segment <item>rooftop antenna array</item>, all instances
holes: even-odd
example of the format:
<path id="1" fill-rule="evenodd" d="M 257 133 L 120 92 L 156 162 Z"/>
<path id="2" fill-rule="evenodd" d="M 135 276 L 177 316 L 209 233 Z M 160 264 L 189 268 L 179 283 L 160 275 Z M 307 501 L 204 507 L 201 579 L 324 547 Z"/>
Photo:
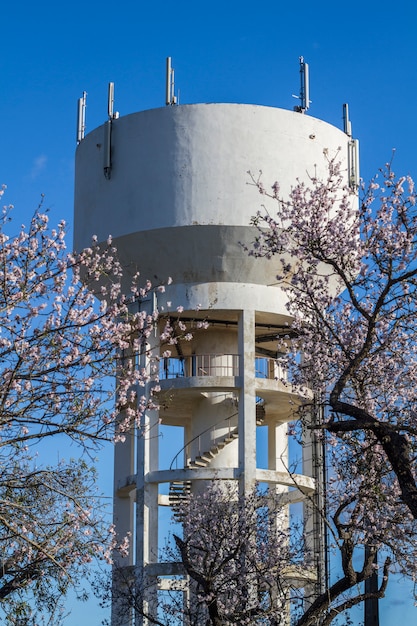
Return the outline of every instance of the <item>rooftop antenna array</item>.
<path id="1" fill-rule="evenodd" d="M 166 62 L 166 105 L 168 106 L 177 105 L 177 97 L 175 94 L 175 87 L 174 70 L 171 63 L 171 57 L 167 57 Z"/>
<path id="2" fill-rule="evenodd" d="M 84 139 L 86 126 L 85 122 L 86 114 L 86 100 L 87 94 L 85 90 L 82 97 L 78 99 L 77 120 L 77 133 L 76 137 L 77 145 Z"/>
<path id="3" fill-rule="evenodd" d="M 104 127 L 104 175 L 106 179 L 110 179 L 111 175 L 112 162 L 111 155 L 111 146 L 112 124 L 113 120 L 118 119 L 119 115 L 119 112 L 114 112 L 114 82 L 109 82 L 108 87 L 108 119 Z"/>
<path id="4" fill-rule="evenodd" d="M 304 61 L 304 57 L 300 55 L 299 59 L 300 65 L 300 96 L 293 96 L 300 99 L 300 105 L 294 107 L 294 110 L 301 113 L 305 113 L 308 109 L 310 104 L 309 93 L 309 68 L 308 64 Z"/>

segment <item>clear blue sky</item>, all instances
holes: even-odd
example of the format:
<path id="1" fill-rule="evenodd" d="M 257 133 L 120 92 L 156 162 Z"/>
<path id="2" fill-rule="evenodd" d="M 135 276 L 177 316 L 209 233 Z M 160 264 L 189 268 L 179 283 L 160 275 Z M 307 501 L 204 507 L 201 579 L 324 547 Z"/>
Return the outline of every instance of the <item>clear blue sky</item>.
<path id="1" fill-rule="evenodd" d="M 36 206 L 42 192 L 46 195 L 46 205 L 51 207 L 52 220 L 67 219 L 71 232 L 76 118 L 76 102 L 84 90 L 88 92 L 87 132 L 106 120 L 107 82 L 115 81 L 116 108 L 121 115 L 164 105 L 165 56 L 172 56 L 181 103 L 216 102 L 238 102 L 292 108 L 299 89 L 298 56 L 303 55 L 310 66 L 311 115 L 342 127 L 342 104 L 348 101 L 354 136 L 360 140 L 361 174 L 366 180 L 391 157 L 392 148 L 396 148 L 394 170 L 416 176 L 417 114 L 416 37 L 417 5 L 411 1 L 363 0 L 300 3 L 276 0 L 225 0 L 168 2 L 75 0 L 67 3 L 22 0 L 3 4 L 1 14 L 0 182 L 9 185 L 6 200 L 16 205 L 15 216 L 23 222 Z M 413 604 L 400 582 L 395 584 L 381 607 L 381 626 L 399 623 L 417 624 L 417 609 L 407 609 Z M 67 626 L 98 626 L 101 619 L 94 603 L 75 610 Z"/>

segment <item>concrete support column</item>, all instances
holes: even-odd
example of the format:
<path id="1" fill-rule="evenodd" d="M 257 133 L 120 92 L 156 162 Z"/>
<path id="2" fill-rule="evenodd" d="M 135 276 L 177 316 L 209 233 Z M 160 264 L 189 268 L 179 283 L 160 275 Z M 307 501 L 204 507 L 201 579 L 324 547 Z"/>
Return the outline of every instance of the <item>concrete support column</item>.
<path id="1" fill-rule="evenodd" d="M 289 460 L 288 448 L 287 423 L 271 423 L 268 427 L 268 468 L 276 471 L 287 472 Z M 289 506 L 285 504 L 277 510 L 277 496 L 288 491 L 287 487 L 280 485 L 269 485 L 269 492 L 271 499 L 271 508 L 274 513 L 274 527 L 279 534 L 283 529 L 289 529 Z M 290 613 L 289 592 L 287 589 L 288 599 L 286 607 L 283 611 L 283 626 L 290 626 Z M 283 590 L 275 588 L 272 595 L 275 596 L 277 602 L 281 602 Z"/>
<path id="2" fill-rule="evenodd" d="M 134 520 L 134 490 L 126 488 L 128 477 L 134 475 L 135 438 L 133 429 L 125 434 L 125 441 L 116 443 L 114 451 L 114 503 L 113 522 L 117 530 L 117 538 L 119 542 L 132 531 Z M 122 557 L 117 552 L 114 557 L 114 562 L 112 586 L 112 592 L 113 598 L 112 602 L 111 623 L 115 626 L 129 626 L 131 622 L 130 610 L 126 611 L 126 601 L 124 594 L 127 589 L 126 578 L 130 575 L 128 567 L 132 567 L 134 560 L 132 549 L 126 557 Z M 123 420 L 123 413 L 120 418 Z"/>
<path id="3" fill-rule="evenodd" d="M 134 524 L 135 491 L 134 487 L 135 459 L 135 428 L 132 424 L 130 429 L 124 433 L 124 441 L 117 442 L 114 447 L 113 522 L 117 530 L 117 542 L 121 543 L 125 537 L 132 536 L 132 531 Z M 122 557 L 119 552 L 114 551 L 114 564 L 112 572 L 112 604 L 111 623 L 115 626 L 130 626 L 132 610 L 125 607 L 129 604 L 126 600 L 132 580 L 134 560 L 134 553 L 131 547 L 126 557 Z M 118 355 L 123 365 L 123 359 L 133 357 L 132 352 L 127 349 Z M 122 410 L 118 417 L 118 422 L 123 423 L 126 419 L 126 412 Z"/>
<path id="4" fill-rule="evenodd" d="M 274 423 L 268 425 L 268 469 L 287 472 L 288 468 L 288 451 L 287 428 L 287 424 Z"/>
<path id="5" fill-rule="evenodd" d="M 286 423 L 282 424 L 277 423 L 268 425 L 268 469 L 287 473 L 289 468 L 288 442 L 287 429 L 288 427 Z M 284 505 L 278 516 L 276 521 L 277 525 L 280 529 L 289 527 L 289 509 L 288 505 Z M 269 489 L 274 500 L 277 495 L 288 492 L 288 488 L 281 485 L 270 485 Z"/>
<path id="6" fill-rule="evenodd" d="M 143 595 L 143 604 L 144 612 L 151 615 L 157 612 L 157 600 L 156 579 L 148 577 L 146 573 L 146 565 L 157 562 L 158 548 L 158 484 L 147 482 L 147 473 L 158 470 L 159 442 L 158 432 L 159 420 L 158 412 L 154 410 L 146 413 L 143 420 L 143 430 L 137 434 L 138 445 L 137 462 L 136 533 L 136 569 Z M 146 625 L 150 621 L 137 614 L 135 622 L 136 626 Z"/>
<path id="7" fill-rule="evenodd" d="M 253 490 L 255 484 L 256 466 L 256 403 L 255 380 L 255 311 L 244 310 L 240 312 L 238 323 L 238 341 L 239 367 L 242 384 L 239 397 L 238 420 L 238 432 L 239 450 L 238 454 L 240 475 L 240 490 L 244 493 L 248 493 Z"/>
<path id="8" fill-rule="evenodd" d="M 132 491 L 122 489 L 127 483 L 129 477 L 135 473 L 134 459 L 135 455 L 135 440 L 134 431 L 132 430 L 125 434 L 125 438 L 124 442 L 115 443 L 114 450 L 114 524 L 116 524 L 118 540 L 122 540 L 132 528 L 133 522 L 133 504 L 131 496 Z M 128 566 L 133 564 L 133 554 L 129 551 L 129 555 L 123 558 L 119 556 L 117 560 L 118 565 L 123 566 Z M 122 414 L 121 419 L 124 419 Z"/>
<path id="9" fill-rule="evenodd" d="M 136 535 L 135 556 L 136 573 L 142 596 L 144 613 L 152 615 L 157 612 L 157 599 L 156 578 L 149 578 L 146 573 L 146 565 L 157 562 L 158 548 L 158 484 L 146 482 L 148 474 L 159 469 L 159 415 L 157 410 L 146 410 L 142 417 L 141 426 L 137 432 L 136 485 Z M 152 356 L 158 351 L 156 332 L 147 338 L 147 343 L 143 345 L 139 361 L 139 368 L 151 373 Z M 156 303 L 153 298 L 142 303 L 142 307 L 150 315 L 156 307 Z M 142 388 L 146 404 L 151 397 L 151 393 L 153 384 L 152 379 Z M 135 617 L 135 626 L 146 626 L 150 621 L 138 613 Z"/>

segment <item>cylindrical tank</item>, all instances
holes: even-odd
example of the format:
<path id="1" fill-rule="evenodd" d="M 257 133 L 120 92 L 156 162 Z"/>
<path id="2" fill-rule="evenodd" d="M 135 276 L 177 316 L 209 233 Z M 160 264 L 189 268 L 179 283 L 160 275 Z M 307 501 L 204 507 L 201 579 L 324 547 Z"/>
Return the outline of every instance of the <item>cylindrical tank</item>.
<path id="1" fill-rule="evenodd" d="M 276 282 L 274 264 L 263 260 L 253 261 L 242 248 L 241 243 L 251 243 L 254 233 L 250 220 L 262 203 L 268 203 L 268 199 L 260 197 L 252 186 L 249 171 L 257 177 L 261 169 L 265 187 L 279 180 L 284 198 L 297 179 L 308 180 L 310 175 L 326 177 L 328 159 L 339 153 L 342 162 L 347 162 L 349 138 L 343 132 L 324 122 L 295 112 L 261 106 L 233 104 L 199 104 L 160 108 L 127 115 L 112 122 L 111 179 L 104 177 L 105 125 L 92 131 L 77 147 L 75 189 L 75 248 L 89 246 L 93 234 L 103 241 L 111 234 L 127 267 L 133 270 L 139 268 L 143 277 L 159 280 L 172 276 L 175 285 L 213 283 L 257 284 L 263 287 Z M 275 203 L 269 201 L 270 210 L 276 212 Z"/>

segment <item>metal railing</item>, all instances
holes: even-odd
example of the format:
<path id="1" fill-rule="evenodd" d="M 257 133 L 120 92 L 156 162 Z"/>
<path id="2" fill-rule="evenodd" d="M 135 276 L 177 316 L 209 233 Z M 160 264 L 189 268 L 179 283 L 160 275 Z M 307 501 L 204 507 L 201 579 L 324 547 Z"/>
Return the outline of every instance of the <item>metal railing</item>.
<path id="1" fill-rule="evenodd" d="M 275 379 L 280 380 L 288 381 L 288 372 L 281 362 L 280 359 L 276 359 L 264 357 L 255 357 L 255 374 L 256 378 L 263 378 L 273 380 Z"/>
<path id="2" fill-rule="evenodd" d="M 190 452 L 192 444 L 196 442 L 196 452 L 195 457 L 196 457 L 209 450 L 203 450 L 201 444 L 202 436 L 210 432 L 212 433 L 210 439 L 213 446 L 216 445 L 217 440 L 230 436 L 231 433 L 234 428 L 232 424 L 232 419 L 236 417 L 237 411 L 232 414 L 211 425 L 187 442 L 177 453 L 172 460 L 169 469 L 178 469 L 178 462 L 181 456 L 185 456 L 185 461 L 191 460 L 191 456 Z M 227 431 L 217 436 L 216 435 L 217 430 L 223 426 L 227 426 Z"/>
<path id="3" fill-rule="evenodd" d="M 162 359 L 160 363 L 160 380 L 194 376 L 208 376 L 231 377 L 239 375 L 239 355 L 233 354 L 206 354 L 202 355 L 193 355 L 182 357 L 171 357 Z"/>
<path id="4" fill-rule="evenodd" d="M 171 357 L 160 359 L 159 376 L 160 380 L 164 380 L 192 376 L 207 376 L 230 377 L 239 376 L 239 355 L 235 354 L 205 354 L 201 355 L 192 355 L 181 357 Z M 282 365 L 278 359 L 263 357 L 256 357 L 255 362 L 255 376 L 258 378 L 263 378 L 271 380 L 277 379 L 287 381 L 288 375 L 286 368 Z"/>

